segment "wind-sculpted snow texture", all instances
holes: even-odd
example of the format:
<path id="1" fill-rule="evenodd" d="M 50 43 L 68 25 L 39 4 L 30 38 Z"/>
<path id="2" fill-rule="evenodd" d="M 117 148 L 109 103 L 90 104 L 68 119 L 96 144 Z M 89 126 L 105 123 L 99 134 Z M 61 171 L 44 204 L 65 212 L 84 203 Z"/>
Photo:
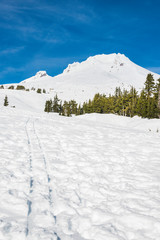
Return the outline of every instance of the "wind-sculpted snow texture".
<path id="1" fill-rule="evenodd" d="M 160 166 L 160 132 L 160 125 L 159 120 L 145 120 L 137 118 L 133 119 L 111 115 L 100 115 L 94 114 L 71 118 L 61 117 L 55 114 L 32 114 L 18 111 L 14 109 L 7 109 L 1 108 L 0 123 L 0 240 L 88 240 L 158 240 L 160 236 L 160 176 L 159 172 Z"/>

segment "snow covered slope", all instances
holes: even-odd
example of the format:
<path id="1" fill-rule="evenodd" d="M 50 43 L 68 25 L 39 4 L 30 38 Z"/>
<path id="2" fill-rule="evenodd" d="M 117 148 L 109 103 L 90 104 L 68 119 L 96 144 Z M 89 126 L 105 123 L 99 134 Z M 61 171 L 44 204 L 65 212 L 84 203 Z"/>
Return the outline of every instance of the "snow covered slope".
<path id="1" fill-rule="evenodd" d="M 128 59 L 125 55 L 121 54 L 116 54 L 104 55 L 105 54 L 92 57 L 90 57 L 85 61 L 81 63 L 75 62 L 77 63 L 69 64 L 63 73 L 55 77 L 49 77 L 45 71 L 38 72 L 35 76 L 25 80 L 20 83 L 29 88 L 33 87 L 38 88 L 44 88 L 47 90 L 58 93 L 59 98 L 63 100 L 67 100 L 74 99 L 80 102 L 93 98 L 94 94 L 98 92 L 107 94 L 113 93 L 116 87 L 120 86 L 122 89 L 125 88 L 129 89 L 132 85 L 138 90 L 143 88 L 146 77 L 149 71 L 135 64 Z M 154 74 L 155 79 L 158 79 L 160 77 L 158 74 Z"/>
<path id="2" fill-rule="evenodd" d="M 6 96 L 8 97 L 9 104 L 8 108 L 12 108 L 15 107 L 16 109 L 28 111 L 34 113 L 39 112 L 43 112 L 44 110 L 45 105 L 45 101 L 49 99 L 54 97 L 54 94 L 39 94 L 34 91 L 27 92 L 29 91 L 16 90 L 0 89 L 0 108 L 2 105 L 3 107 L 5 95 Z"/>
<path id="3" fill-rule="evenodd" d="M 159 187 L 160 176 L 159 172 L 160 162 L 160 153 L 159 149 L 160 143 L 160 121 L 135 118 L 129 118 L 112 115 L 103 115 L 93 114 L 70 118 L 62 117 L 56 114 L 32 114 L 9 108 L 0 108 L 0 209 L 0 240 L 7 240 L 132 240 L 158 240 L 160 235 L 160 194 Z"/>

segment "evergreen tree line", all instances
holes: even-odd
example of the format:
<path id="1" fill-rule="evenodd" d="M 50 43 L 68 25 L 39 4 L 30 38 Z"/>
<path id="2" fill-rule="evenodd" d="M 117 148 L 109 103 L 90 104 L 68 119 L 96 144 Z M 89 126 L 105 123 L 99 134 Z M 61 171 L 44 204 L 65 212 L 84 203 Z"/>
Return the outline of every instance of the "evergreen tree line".
<path id="1" fill-rule="evenodd" d="M 62 102 L 58 97 L 57 94 L 52 101 L 52 99 L 51 99 L 47 101 L 46 100 L 45 107 L 44 111 L 47 112 L 55 112 L 61 114 L 59 115 L 67 116 L 71 116 L 73 114 L 78 115 L 82 114 L 81 112 L 81 108 L 79 104 L 79 107 L 75 100 L 68 101 L 64 101 L 63 105 Z"/>
<path id="2" fill-rule="evenodd" d="M 62 105 L 62 101 L 59 100 L 57 94 L 53 100 L 46 101 L 44 112 L 56 112 L 64 116 L 71 116 L 72 114 L 79 115 L 87 113 L 112 113 L 120 115 L 132 117 L 136 115 L 145 118 L 160 118 L 160 79 L 158 79 L 156 84 L 152 74 L 148 74 L 143 89 L 139 95 L 137 91 L 133 86 L 129 91 L 125 89 L 122 91 L 120 87 L 117 87 L 114 94 L 107 97 L 106 95 L 97 93 L 91 101 L 84 102 L 82 106 L 77 104 L 75 100 L 65 101 Z"/>

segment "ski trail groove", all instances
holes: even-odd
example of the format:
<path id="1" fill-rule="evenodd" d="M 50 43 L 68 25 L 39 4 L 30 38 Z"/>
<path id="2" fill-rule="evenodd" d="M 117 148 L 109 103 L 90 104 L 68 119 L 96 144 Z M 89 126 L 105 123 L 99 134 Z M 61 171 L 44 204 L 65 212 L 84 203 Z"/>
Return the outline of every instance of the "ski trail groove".
<path id="1" fill-rule="evenodd" d="M 35 167 L 33 163 L 33 159 L 35 160 L 34 162 L 36 162 L 36 158 L 35 158 L 33 150 L 34 150 L 34 145 L 37 145 L 39 149 L 40 158 L 43 162 L 44 167 L 45 171 L 45 177 L 47 181 L 47 186 L 48 190 L 47 197 L 50 210 L 49 211 L 50 216 L 52 217 L 54 221 L 52 237 L 54 237 L 58 240 L 61 240 L 57 233 L 56 228 L 56 217 L 52 212 L 52 198 L 51 194 L 52 190 L 50 186 L 51 177 L 50 176 L 48 172 L 48 170 L 47 161 L 42 147 L 41 142 L 36 132 L 34 120 L 33 119 L 31 124 L 31 119 L 30 119 L 29 117 L 26 123 L 25 128 L 27 138 L 28 152 L 28 159 L 30 176 L 29 183 L 29 192 L 27 202 L 28 208 L 27 217 L 26 232 L 25 230 L 26 239 L 29 239 L 27 238 L 32 236 L 32 235 L 30 227 L 32 226 L 32 230 L 35 227 L 33 222 L 31 226 L 31 217 L 33 201 L 33 197 L 32 192 L 33 194 L 34 175 Z M 29 131 L 28 127 L 29 121 L 31 129 Z M 34 186 L 36 192 L 36 187 L 34 184 Z M 43 185 L 44 183 L 45 182 L 40 183 Z M 52 240 L 52 238 L 49 239 Z"/>
<path id="2" fill-rule="evenodd" d="M 50 185 L 51 178 L 49 173 L 48 170 L 48 166 L 47 159 L 44 152 L 40 139 L 36 131 L 35 124 L 34 120 L 33 123 L 33 132 L 37 140 L 40 151 L 41 152 L 44 165 L 45 171 L 46 176 L 48 185 L 48 198 L 50 209 L 50 214 L 54 220 L 55 226 L 56 229 L 56 216 L 52 213 L 53 201 L 51 194 L 52 193 L 52 189 Z M 54 232 L 54 236 L 58 239 L 56 240 L 60 240 L 62 239 L 58 236 L 57 232 Z"/>
<path id="3" fill-rule="evenodd" d="M 46 174 L 48 185 L 48 194 L 49 204 L 52 208 L 52 199 L 51 194 L 52 190 L 50 186 L 51 177 L 50 176 L 48 172 L 48 170 L 47 161 L 42 147 L 41 142 L 37 134 L 35 127 L 35 123 L 33 121 L 33 131 L 37 139 L 38 143 L 38 145 L 42 154 L 42 156 L 44 164 Z"/>
<path id="4" fill-rule="evenodd" d="M 32 206 L 31 195 L 33 191 L 33 182 L 34 182 L 33 178 L 32 174 L 33 176 L 32 169 L 32 158 L 31 143 L 27 127 L 28 124 L 30 120 L 29 117 L 26 123 L 25 128 L 25 129 L 27 137 L 28 147 L 29 157 L 28 155 L 29 166 L 30 176 L 31 174 L 29 182 L 29 196 L 27 201 L 28 209 L 27 219 L 26 234 L 26 238 L 29 234 L 29 217 L 31 213 L 32 209 Z"/>

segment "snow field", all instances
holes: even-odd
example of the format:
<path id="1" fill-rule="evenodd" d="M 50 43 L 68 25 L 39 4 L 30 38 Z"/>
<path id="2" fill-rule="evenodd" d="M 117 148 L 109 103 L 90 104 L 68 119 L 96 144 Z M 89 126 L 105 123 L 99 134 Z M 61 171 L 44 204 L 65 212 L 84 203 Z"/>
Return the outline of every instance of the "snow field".
<path id="1" fill-rule="evenodd" d="M 44 240 L 107 240 L 158 240 L 160 235 L 160 189 L 159 185 L 160 177 L 159 173 L 160 159 L 160 136 L 156 129 L 160 127 L 160 120 L 145 120 L 138 118 L 133 119 L 112 115 L 103 115 L 93 114 L 70 118 L 61 117 L 56 114 L 36 114 L 18 111 L 19 110 L 1 108 L 0 123 L 0 156 L 1 160 L 0 189 L 0 240 L 21 240 L 25 239 Z"/>
<path id="2" fill-rule="evenodd" d="M 54 96 L 55 95 L 43 94 L 39 94 L 34 91 L 27 92 L 27 91 L 20 90 L 16 90 L 0 89 L 0 107 L 2 107 L 4 103 L 4 99 L 7 94 L 9 104 L 8 108 L 13 108 L 14 105 L 16 109 L 24 111 L 37 112 L 43 112 L 44 110 L 45 105 L 45 101 L 50 99 L 51 97 L 53 100 Z"/>

